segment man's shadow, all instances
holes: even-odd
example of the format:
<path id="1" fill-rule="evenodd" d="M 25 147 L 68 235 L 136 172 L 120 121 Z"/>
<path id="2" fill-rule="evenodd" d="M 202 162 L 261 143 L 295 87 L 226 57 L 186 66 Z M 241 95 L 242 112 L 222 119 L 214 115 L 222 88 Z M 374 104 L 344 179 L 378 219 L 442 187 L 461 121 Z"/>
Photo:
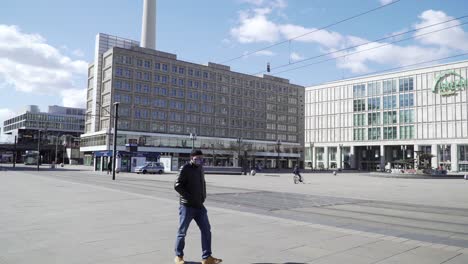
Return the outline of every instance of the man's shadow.
<path id="1" fill-rule="evenodd" d="M 254 263 L 250 263 L 253 264 L 306 264 L 308 263 L 298 262 L 290 262 L 280 263 L 260 262 L 256 262 Z M 189 261 L 184 262 L 187 264 L 201 264 L 201 262 Z"/>

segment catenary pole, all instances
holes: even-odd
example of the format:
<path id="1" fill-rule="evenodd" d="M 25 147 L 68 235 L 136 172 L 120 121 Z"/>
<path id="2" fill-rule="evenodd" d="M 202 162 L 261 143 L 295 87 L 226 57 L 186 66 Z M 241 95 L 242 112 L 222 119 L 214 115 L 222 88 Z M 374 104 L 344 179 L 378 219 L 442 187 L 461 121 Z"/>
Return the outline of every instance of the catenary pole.
<path id="1" fill-rule="evenodd" d="M 115 108 L 114 119 L 114 132 L 113 143 L 112 168 L 112 180 L 115 180 L 116 166 L 117 147 L 117 143 L 118 119 L 118 110 L 119 102 L 115 102 L 117 103 L 114 103 Z"/>

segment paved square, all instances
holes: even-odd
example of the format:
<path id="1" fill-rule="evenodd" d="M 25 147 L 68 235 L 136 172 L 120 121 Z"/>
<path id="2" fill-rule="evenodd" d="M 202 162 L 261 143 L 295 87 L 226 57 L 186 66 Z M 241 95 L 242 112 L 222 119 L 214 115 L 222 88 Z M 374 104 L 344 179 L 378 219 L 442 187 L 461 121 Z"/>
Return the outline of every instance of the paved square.
<path id="1" fill-rule="evenodd" d="M 307 185 L 293 185 L 291 174 L 272 177 L 266 175 L 246 176 L 207 175 L 208 187 L 208 209 L 213 231 L 213 248 L 215 256 L 221 257 L 228 263 L 468 263 L 468 215 L 467 194 L 468 182 L 463 180 L 438 180 L 390 179 L 343 173 L 335 177 L 327 174 L 305 174 Z M 3 169 L 0 173 L 0 263 L 172 263 L 178 210 L 177 197 L 172 187 L 175 174 L 155 175 L 118 174 L 115 182 L 108 175 L 91 171 L 87 168 L 76 166 L 64 170 L 36 171 L 20 167 L 15 171 Z M 199 231 L 193 223 L 187 236 L 186 259 L 199 264 L 201 252 Z"/>

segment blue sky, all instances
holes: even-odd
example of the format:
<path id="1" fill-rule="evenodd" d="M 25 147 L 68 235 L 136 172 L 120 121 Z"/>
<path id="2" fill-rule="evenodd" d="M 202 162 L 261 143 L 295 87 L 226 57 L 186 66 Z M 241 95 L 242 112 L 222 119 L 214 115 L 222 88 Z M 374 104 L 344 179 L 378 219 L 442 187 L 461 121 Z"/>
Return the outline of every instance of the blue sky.
<path id="1" fill-rule="evenodd" d="M 0 11 L 0 123 L 9 116 L 22 111 L 24 105 L 37 104 L 44 110 L 50 105 L 84 106 L 86 82 L 86 65 L 93 60 L 95 34 L 101 32 L 136 40 L 140 39 L 142 0 L 86 0 L 74 1 L 52 0 L 35 1 L 31 0 L 16 0 L 3 2 Z M 402 0 L 384 8 L 338 25 L 302 37 L 282 45 L 226 63 L 235 71 L 252 74 L 256 74 L 265 70 L 267 62 L 271 62 L 272 74 L 290 79 L 292 83 L 300 84 L 305 86 L 364 74 L 414 63 L 456 55 L 468 52 L 468 36 L 466 23 L 468 17 L 425 29 L 420 28 L 463 16 L 468 14 L 468 2 L 456 0 Z M 390 0 L 188 0 L 158 0 L 157 25 L 157 49 L 177 54 L 180 59 L 200 63 L 221 62 L 302 34 L 385 4 Z M 369 51 L 364 50 L 400 39 L 448 27 L 452 28 L 414 39 L 389 45 Z M 419 31 L 344 51 L 339 50 L 364 43 L 397 33 L 415 29 Z M 330 61 L 282 73 L 278 72 L 326 59 Z M 320 58 L 299 64 L 300 60 L 336 51 L 340 51 Z M 363 52 L 352 55 L 347 55 L 360 50 Z M 454 60 L 468 59 L 464 56 Z"/>

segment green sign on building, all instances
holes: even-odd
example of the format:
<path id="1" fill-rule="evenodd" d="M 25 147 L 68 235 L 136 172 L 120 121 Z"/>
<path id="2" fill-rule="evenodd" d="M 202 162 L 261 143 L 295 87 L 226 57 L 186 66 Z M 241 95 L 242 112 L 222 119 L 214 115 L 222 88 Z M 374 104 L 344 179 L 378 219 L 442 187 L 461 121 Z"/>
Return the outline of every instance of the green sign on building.
<path id="1" fill-rule="evenodd" d="M 435 80 L 435 84 L 432 90 L 433 93 L 438 93 L 443 96 L 448 96 L 457 94 L 457 91 L 461 91 L 466 89 L 468 85 L 468 81 L 459 74 L 454 71 L 449 71 L 436 76 Z"/>

